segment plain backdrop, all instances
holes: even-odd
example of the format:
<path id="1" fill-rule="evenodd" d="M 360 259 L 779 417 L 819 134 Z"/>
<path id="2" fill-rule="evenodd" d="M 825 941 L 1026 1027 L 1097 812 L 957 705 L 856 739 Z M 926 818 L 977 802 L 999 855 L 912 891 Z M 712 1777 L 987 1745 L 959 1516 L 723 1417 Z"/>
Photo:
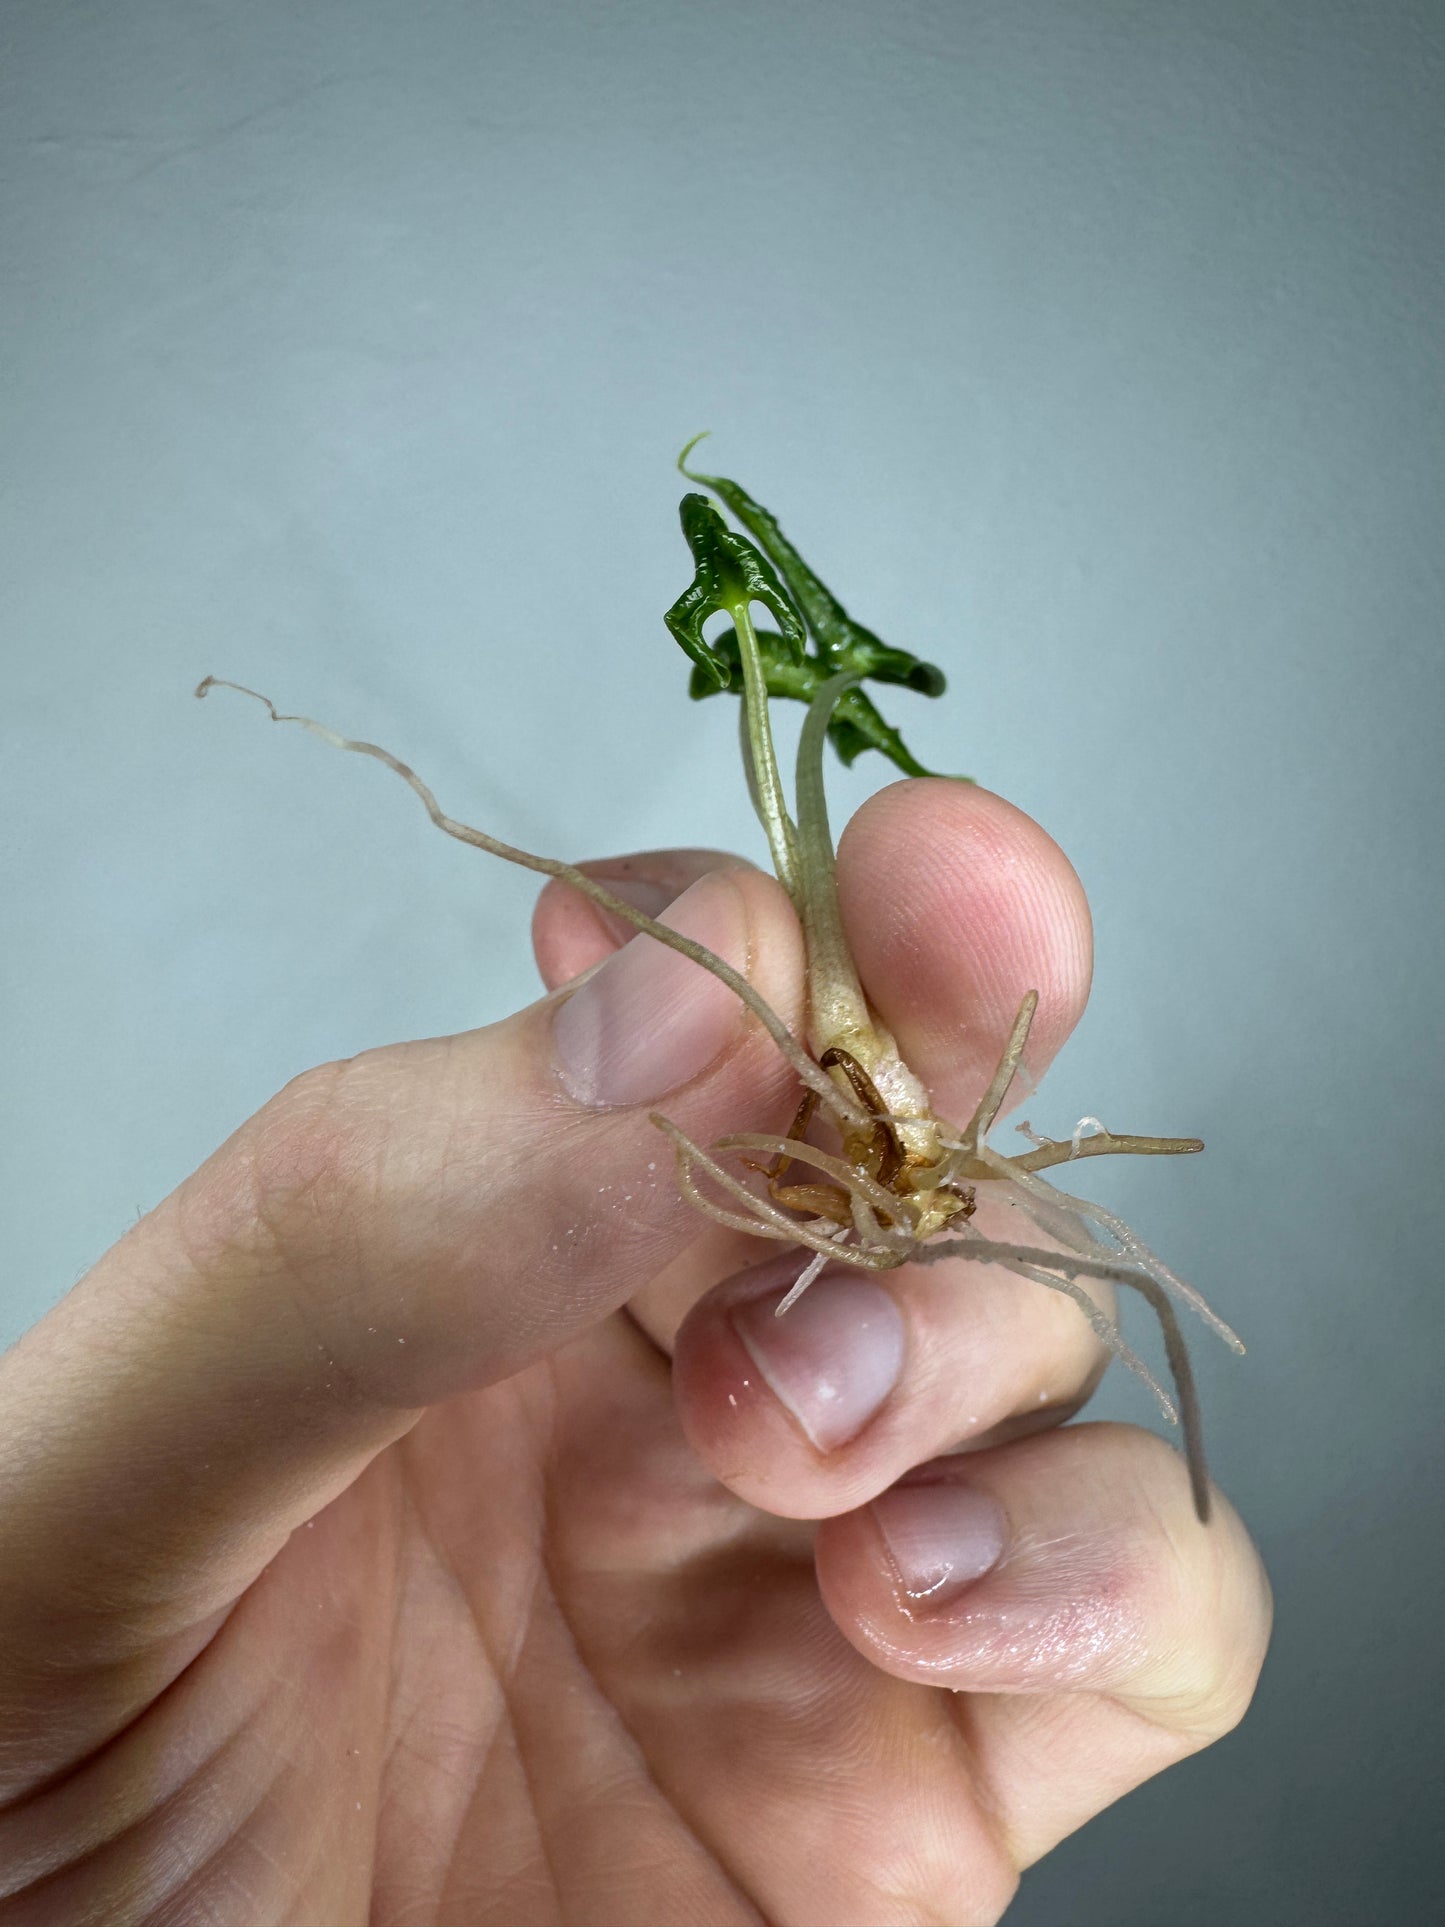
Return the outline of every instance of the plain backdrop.
<path id="1" fill-rule="evenodd" d="M 1124 1801 L 1025 1878 L 1016 1927 L 1209 1927 L 1423 1921 L 1438 1893 L 1442 1346 L 1441 791 L 1445 9 L 1429 0 L 1111 0 L 554 5 L 532 0 L 4 0 L 0 8 L 0 544 L 4 1258 L 0 1334 L 11 1338 L 288 1075 L 364 1045 L 480 1024 L 538 993 L 525 935 L 534 882 L 437 837 L 401 786 L 230 699 L 190 700 L 200 674 L 229 674 L 408 756 L 455 812 L 530 846 L 573 857 L 676 842 L 763 848 L 741 793 L 726 705 L 692 705 L 660 614 L 688 580 L 671 458 L 691 433 L 769 505 L 860 618 L 949 670 L 945 704 L 895 692 L 886 704 L 932 766 L 969 772 L 1035 814 L 1069 851 L 1093 898 L 1099 957 L 1092 1009 L 1030 1111 L 1056 1135 L 1087 1110 L 1129 1129 L 1202 1134 L 1205 1159 L 1089 1173 L 1248 1337 L 1245 1361 L 1197 1340 L 1214 1468 L 1260 1536 L 1278 1592 L 1277 1638 L 1255 1711 L 1231 1739 Z M 834 787 L 838 819 L 891 773 L 867 756 Z M 1150 1424 L 1147 1395 L 1113 1376 L 1098 1409 Z"/>

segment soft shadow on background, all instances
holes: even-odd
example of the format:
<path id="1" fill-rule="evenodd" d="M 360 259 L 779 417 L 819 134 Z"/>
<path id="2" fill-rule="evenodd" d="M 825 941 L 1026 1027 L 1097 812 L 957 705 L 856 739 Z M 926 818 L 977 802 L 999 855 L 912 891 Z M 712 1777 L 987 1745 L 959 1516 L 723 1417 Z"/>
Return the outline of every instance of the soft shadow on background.
<path id="1" fill-rule="evenodd" d="M 1035 814 L 1069 851 L 1093 898 L 1099 957 L 1092 1009 L 1030 1112 L 1055 1135 L 1092 1110 L 1122 1128 L 1202 1134 L 1204 1160 L 1111 1171 L 1100 1186 L 1248 1337 L 1245 1361 L 1198 1343 L 1215 1471 L 1260 1536 L 1278 1593 L 1277 1638 L 1255 1711 L 1232 1738 L 1127 1799 L 1028 1875 L 1009 1922 L 1034 1927 L 1216 1927 L 1426 1920 L 1438 1889 L 1441 1285 L 1441 822 L 1445 15 L 1436 4 L 1087 4 L 539 5 L 510 0 L 8 2 L 0 16 L 0 573 L 3 577 L 3 1339 L 11 1338 L 283 1080 L 318 1059 L 487 1021 L 537 994 L 525 936 L 533 882 L 444 841 L 382 772 L 190 689 L 205 671 L 234 676 L 408 756 L 457 813 L 529 846 L 576 857 L 670 842 L 762 847 L 736 780 L 732 716 L 684 701 L 685 666 L 659 619 L 691 573 L 675 522 L 677 446 L 711 426 L 710 461 L 760 494 L 861 619 L 949 670 L 948 701 L 892 700 L 925 762 L 973 774 Z M 867 757 L 835 786 L 837 820 L 889 774 Z M 1112 1377 L 1097 1409 L 1150 1424 L 1147 1396 Z"/>

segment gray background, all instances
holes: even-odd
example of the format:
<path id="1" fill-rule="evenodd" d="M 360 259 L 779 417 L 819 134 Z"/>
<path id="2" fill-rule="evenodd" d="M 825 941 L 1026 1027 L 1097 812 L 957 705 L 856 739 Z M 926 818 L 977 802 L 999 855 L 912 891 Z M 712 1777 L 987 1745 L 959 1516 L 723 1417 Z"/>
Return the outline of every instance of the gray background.
<path id="1" fill-rule="evenodd" d="M 444 841 L 382 772 L 189 690 L 205 670 L 234 675 L 412 757 L 455 811 L 529 845 L 574 856 L 675 841 L 762 846 L 739 794 L 723 705 L 689 707 L 659 613 L 687 580 L 671 455 L 699 427 L 864 618 L 950 670 L 948 703 L 894 696 L 926 762 L 970 771 L 1038 816 L 1066 845 L 1093 896 L 1100 959 L 1092 1011 L 1032 1111 L 1055 1132 L 1089 1109 L 1131 1128 L 1200 1131 L 1206 1161 L 1110 1172 L 1104 1188 L 1248 1335 L 1245 1362 L 1198 1344 L 1217 1472 L 1259 1532 L 1279 1591 L 1277 1642 L 1255 1711 L 1236 1736 L 1122 1803 L 1027 1877 L 1011 1921 L 1059 1926 L 1422 1920 L 1438 1878 L 1441 1293 L 1440 846 L 1443 8 L 1427 4 L 658 4 L 6 0 L 0 9 L 3 682 L 3 1335 L 12 1336 L 284 1078 L 322 1057 L 483 1021 L 536 994 L 524 931 L 533 882 Z M 871 757 L 836 783 L 838 816 L 887 776 Z M 1147 1399 L 1124 1381 L 1102 1407 L 1148 1422 Z"/>

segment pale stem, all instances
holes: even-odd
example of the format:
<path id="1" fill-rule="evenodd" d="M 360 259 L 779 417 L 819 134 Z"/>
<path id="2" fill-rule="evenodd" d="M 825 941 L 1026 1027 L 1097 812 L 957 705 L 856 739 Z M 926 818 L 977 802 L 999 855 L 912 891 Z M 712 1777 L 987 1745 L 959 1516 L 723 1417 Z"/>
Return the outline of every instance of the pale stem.
<path id="1" fill-rule="evenodd" d="M 800 906 L 796 831 L 788 814 L 770 726 L 764 668 L 747 601 L 728 608 L 737 634 L 744 681 L 744 701 L 750 760 L 750 785 L 758 815 L 767 835 L 775 873 L 796 906 Z"/>
<path id="2" fill-rule="evenodd" d="M 797 831 L 802 899 L 800 906 L 807 951 L 810 1039 L 818 1053 L 847 1039 L 872 1038 L 874 1022 L 853 961 L 842 922 L 823 773 L 823 756 L 827 728 L 839 697 L 861 679 L 847 671 L 826 681 L 810 704 L 799 742 L 796 773 Z"/>

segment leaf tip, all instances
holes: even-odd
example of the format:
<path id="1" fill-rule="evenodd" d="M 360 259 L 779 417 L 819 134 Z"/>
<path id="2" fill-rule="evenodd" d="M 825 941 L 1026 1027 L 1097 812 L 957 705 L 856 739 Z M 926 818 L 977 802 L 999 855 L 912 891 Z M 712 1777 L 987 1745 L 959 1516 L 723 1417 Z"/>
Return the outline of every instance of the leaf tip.
<path id="1" fill-rule="evenodd" d="M 677 458 L 677 469 L 690 480 L 700 480 L 704 478 L 694 475 L 687 467 L 688 458 L 699 443 L 710 435 L 711 431 L 703 430 L 691 438 L 684 446 Z"/>

